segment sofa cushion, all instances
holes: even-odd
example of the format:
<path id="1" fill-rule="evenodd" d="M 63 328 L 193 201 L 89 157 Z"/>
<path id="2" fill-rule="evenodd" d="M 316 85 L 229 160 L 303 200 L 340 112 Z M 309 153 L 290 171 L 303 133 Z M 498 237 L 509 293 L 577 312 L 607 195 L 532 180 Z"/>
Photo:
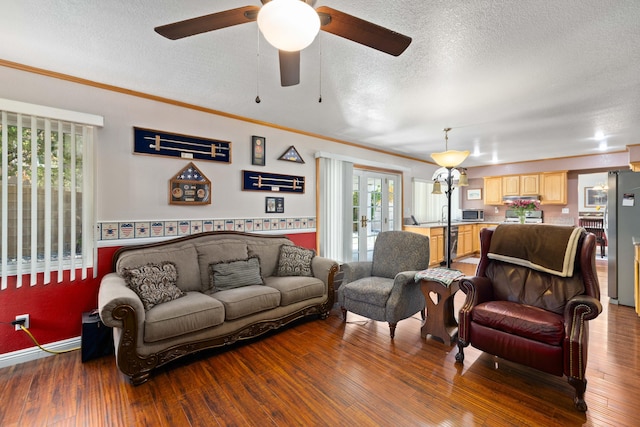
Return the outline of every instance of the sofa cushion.
<path id="1" fill-rule="evenodd" d="M 261 270 L 263 277 L 269 277 L 274 275 L 277 270 L 278 260 L 280 251 L 280 247 L 284 244 L 291 244 L 293 243 L 286 239 L 264 239 L 264 241 L 255 240 L 247 244 L 248 250 L 250 255 L 257 255 L 260 260 Z"/>
<path id="2" fill-rule="evenodd" d="M 201 285 L 200 290 L 204 291 L 210 288 L 209 265 L 212 263 L 216 263 L 233 260 L 246 259 L 248 256 L 247 246 L 246 242 L 242 241 L 227 239 L 221 239 L 205 243 L 199 243 L 195 246 L 197 251 L 197 262 L 199 266 L 199 270 Z"/>
<path id="3" fill-rule="evenodd" d="M 217 299 L 224 305 L 225 311 L 225 320 L 232 320 L 277 307 L 280 305 L 280 300 L 281 296 L 279 291 L 271 287 L 259 285 L 251 285 L 238 288 L 214 292 L 211 296 Z"/>
<path id="4" fill-rule="evenodd" d="M 280 247 L 277 272 L 277 276 L 306 276 L 311 277 L 313 276 L 312 267 L 312 261 L 316 251 L 292 245 L 283 245 Z"/>
<path id="5" fill-rule="evenodd" d="M 325 292 L 326 287 L 322 281 L 314 277 L 293 276 L 283 277 L 273 276 L 265 279 L 265 285 L 277 289 L 281 295 L 280 305 L 284 306 L 309 299 L 323 296 Z"/>
<path id="6" fill-rule="evenodd" d="M 186 334 L 218 325 L 223 323 L 225 317 L 223 304 L 215 299 L 199 292 L 187 292 L 185 296 L 179 299 L 156 306 L 147 312 L 145 317 L 144 342 L 154 342 Z"/>
<path id="7" fill-rule="evenodd" d="M 247 259 L 216 263 L 209 264 L 209 288 L 206 292 L 214 292 L 252 285 L 263 285 L 264 283 L 260 271 L 260 264 L 257 255 Z"/>
<path id="8" fill-rule="evenodd" d="M 158 264 L 152 263 L 130 268 L 123 268 L 122 275 L 127 284 L 140 298 L 146 311 L 149 310 L 156 305 L 175 300 L 185 295 L 176 285 L 177 279 L 177 272 L 175 264 L 171 262 L 166 261 Z"/>
<path id="9" fill-rule="evenodd" d="M 537 307 L 506 301 L 492 301 L 476 305 L 472 311 L 472 321 L 490 328 L 495 329 L 525 337 L 536 341 L 559 346 L 564 338 L 564 323 L 562 315 L 557 314 Z"/>
<path id="10" fill-rule="evenodd" d="M 116 266 L 116 271 L 122 276 L 122 269 L 135 267 L 146 264 L 153 263 L 157 264 L 166 261 L 170 261 L 174 263 L 177 270 L 178 276 L 176 285 L 183 291 L 201 290 L 200 277 L 200 273 L 198 263 L 197 251 L 193 244 L 189 242 L 179 246 L 173 247 L 144 248 L 125 252 L 119 256 Z"/>

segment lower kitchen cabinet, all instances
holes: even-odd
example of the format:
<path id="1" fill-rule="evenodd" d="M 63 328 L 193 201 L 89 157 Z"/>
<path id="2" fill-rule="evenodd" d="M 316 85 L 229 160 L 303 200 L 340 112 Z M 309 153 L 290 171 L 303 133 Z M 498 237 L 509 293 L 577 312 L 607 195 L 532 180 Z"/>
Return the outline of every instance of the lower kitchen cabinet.
<path id="1" fill-rule="evenodd" d="M 430 266 L 438 265 L 444 261 L 444 252 L 445 254 L 444 245 L 444 227 L 436 227 L 414 226 L 405 225 L 403 228 L 404 230 L 428 236 L 430 240 L 429 244 L 430 246 Z"/>

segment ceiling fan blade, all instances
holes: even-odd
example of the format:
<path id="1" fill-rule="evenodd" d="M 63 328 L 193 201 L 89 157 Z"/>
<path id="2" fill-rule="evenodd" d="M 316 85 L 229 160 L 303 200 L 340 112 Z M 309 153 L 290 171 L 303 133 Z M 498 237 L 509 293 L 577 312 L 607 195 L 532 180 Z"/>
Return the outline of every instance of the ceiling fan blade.
<path id="1" fill-rule="evenodd" d="M 320 16 L 322 24 L 321 30 L 325 31 L 397 57 L 404 52 L 411 42 L 411 38 L 391 30 L 326 6 L 322 6 L 316 9 Z"/>
<path id="2" fill-rule="evenodd" d="M 280 70 L 281 82 L 281 86 L 292 86 L 300 83 L 300 51 L 289 52 L 280 50 L 279 53 Z"/>
<path id="3" fill-rule="evenodd" d="M 235 25 L 251 22 L 257 20 L 257 14 L 260 8 L 256 6 L 247 6 L 239 8 L 233 9 L 198 17 L 156 27 L 155 31 L 159 34 L 169 39 L 174 40 Z"/>

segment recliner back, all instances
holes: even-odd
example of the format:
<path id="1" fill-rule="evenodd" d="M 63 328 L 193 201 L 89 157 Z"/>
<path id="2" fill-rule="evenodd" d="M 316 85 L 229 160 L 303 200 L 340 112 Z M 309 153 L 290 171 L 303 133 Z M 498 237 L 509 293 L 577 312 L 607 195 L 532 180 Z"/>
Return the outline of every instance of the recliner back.
<path id="1" fill-rule="evenodd" d="M 561 277 L 544 272 L 537 271 L 526 267 L 495 260 L 491 260 L 485 272 L 486 277 L 490 278 L 493 284 L 494 300 L 503 300 L 525 304 L 541 308 L 558 314 L 562 314 L 567 301 L 572 298 L 585 292 L 582 276 L 579 271 L 574 271 L 573 277 Z"/>
<path id="2" fill-rule="evenodd" d="M 399 273 L 405 271 L 420 271 L 428 268 L 430 256 L 429 239 L 428 237 L 416 233 L 404 231 L 387 231 L 379 234 L 374 245 L 372 271 L 372 276 L 390 278 L 394 278 Z"/>

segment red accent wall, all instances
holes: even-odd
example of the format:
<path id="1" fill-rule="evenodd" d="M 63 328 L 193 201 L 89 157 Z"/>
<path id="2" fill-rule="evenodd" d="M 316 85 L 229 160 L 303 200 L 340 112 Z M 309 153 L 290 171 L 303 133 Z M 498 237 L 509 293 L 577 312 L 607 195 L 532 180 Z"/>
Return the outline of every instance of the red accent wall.
<path id="1" fill-rule="evenodd" d="M 64 277 L 61 283 L 57 283 L 57 274 L 53 273 L 50 284 L 43 285 L 43 274 L 38 274 L 38 283 L 31 287 L 29 283 L 31 277 L 23 275 L 23 283 L 20 288 L 16 288 L 16 276 L 8 277 L 8 288 L 0 291 L 0 354 L 7 353 L 32 347 L 35 345 L 23 331 L 14 331 L 14 326 L 10 324 L 18 314 L 30 314 L 30 331 L 41 344 L 46 344 L 80 336 L 82 313 L 97 308 L 97 295 L 101 278 L 111 270 L 112 256 L 119 247 L 108 247 L 98 249 L 98 276 L 94 279 L 90 270 L 86 280 L 80 280 L 81 270 L 76 271 L 76 281 L 70 281 L 69 271 L 64 272 Z M 316 232 L 287 235 L 295 244 L 307 248 L 314 249 L 316 244 Z"/>

